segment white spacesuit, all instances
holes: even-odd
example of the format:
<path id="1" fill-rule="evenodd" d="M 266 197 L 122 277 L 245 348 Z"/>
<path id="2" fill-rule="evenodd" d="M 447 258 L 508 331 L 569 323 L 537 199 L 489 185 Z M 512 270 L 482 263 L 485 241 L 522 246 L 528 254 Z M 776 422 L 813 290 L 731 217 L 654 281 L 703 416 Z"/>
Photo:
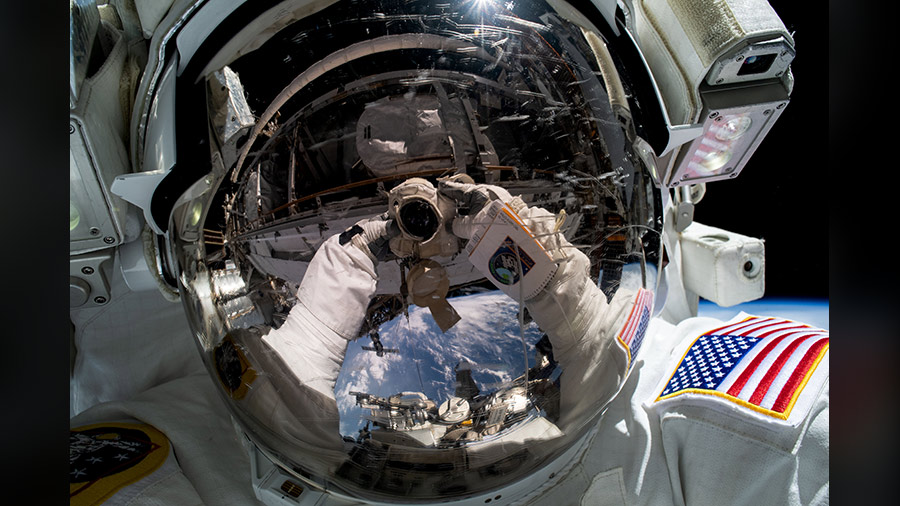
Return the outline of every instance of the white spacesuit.
<path id="1" fill-rule="evenodd" d="M 536 297 L 525 301 L 531 315 L 549 335 L 556 361 L 562 366 L 558 428 L 565 433 L 581 411 L 605 405 L 621 384 L 621 390 L 606 408 L 588 452 L 566 465 L 560 477 L 521 499 L 527 504 L 822 504 L 828 501 L 828 332 L 782 319 L 741 315 L 728 323 L 702 317 L 685 320 L 676 327 L 657 318 L 649 322 L 639 294 L 620 290 L 610 303 L 587 274 L 588 259 L 553 228 L 558 218 L 539 207 L 528 207 L 499 187 L 452 184 L 451 195 L 475 192 L 507 200 L 561 267 Z M 355 337 L 376 286 L 378 259 L 369 247 L 398 232 L 380 216 L 323 242 L 298 291 L 298 300 L 284 324 L 261 339 L 282 359 L 302 388 L 290 399 L 318 421 L 292 428 L 296 440 L 334 449 L 330 459 L 343 460 L 334 389 L 349 342 Z M 157 426 L 173 441 L 178 464 L 171 455 L 146 477 L 112 496 L 107 504 L 248 504 L 250 487 L 240 470 L 247 470 L 242 446 L 221 427 L 210 428 L 221 408 L 209 397 L 199 402 L 191 397 L 209 388 L 204 375 L 179 378 L 123 402 L 97 406 L 73 418 L 74 435 L 99 426 L 88 422 L 136 418 Z M 452 229 L 466 240 L 485 213 L 456 218 Z M 642 325 L 630 346 L 619 339 L 636 323 Z M 254 361 L 267 352 L 247 341 L 247 356 Z M 103 435 L 133 426 L 101 423 Z M 272 412 L 269 426 L 291 419 Z M 166 437 L 145 425 L 137 425 L 167 443 Z M 266 393 L 253 391 L 247 398 L 250 402 Z M 352 504 L 335 499 L 317 504 Z M 633 322 L 636 312 L 644 321 Z"/>
<path id="2" fill-rule="evenodd" d="M 793 39 L 765 0 L 634 2 L 558 0 L 406 2 L 183 0 L 163 9 L 125 1 L 96 13 L 91 2 L 73 2 L 73 67 L 70 225 L 73 341 L 77 353 L 71 383 L 70 504 L 348 505 L 353 504 L 678 504 L 823 504 L 828 502 L 828 331 L 787 320 L 741 314 L 728 322 L 695 316 L 700 295 L 726 307 L 763 296 L 763 242 L 691 222 L 707 182 L 736 177 L 790 99 Z M 108 63 L 86 63 L 94 46 L 108 49 Z"/>

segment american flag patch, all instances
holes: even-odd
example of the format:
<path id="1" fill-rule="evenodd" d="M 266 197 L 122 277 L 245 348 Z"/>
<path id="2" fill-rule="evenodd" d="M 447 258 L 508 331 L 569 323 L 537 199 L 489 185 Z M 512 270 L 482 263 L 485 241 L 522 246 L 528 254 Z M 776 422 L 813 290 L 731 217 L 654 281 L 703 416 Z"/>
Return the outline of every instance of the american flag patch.
<path id="1" fill-rule="evenodd" d="M 783 319 L 751 317 L 702 334 L 690 346 L 656 401 L 690 393 L 717 396 L 771 417 L 787 420 L 801 393 L 829 349 L 829 335 L 827 331 Z"/>
<path id="2" fill-rule="evenodd" d="M 627 320 L 618 338 L 620 342 L 628 352 L 628 363 L 630 367 L 641 346 L 650 318 L 653 296 L 651 291 L 644 289 L 640 289 L 635 297 L 635 302 Z"/>

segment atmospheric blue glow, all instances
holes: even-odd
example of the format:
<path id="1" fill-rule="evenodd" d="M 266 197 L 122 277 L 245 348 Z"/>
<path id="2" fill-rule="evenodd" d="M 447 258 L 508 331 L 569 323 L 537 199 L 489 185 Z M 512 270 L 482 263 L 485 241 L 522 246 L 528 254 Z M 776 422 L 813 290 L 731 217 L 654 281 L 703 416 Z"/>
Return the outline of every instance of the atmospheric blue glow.
<path id="1" fill-rule="evenodd" d="M 749 302 L 726 308 L 720 307 L 713 303 L 702 299 L 698 306 L 698 316 L 713 317 L 724 321 L 732 318 L 742 311 L 751 315 L 781 317 L 822 329 L 829 329 L 829 303 L 827 299 L 762 298 L 764 299 Z"/>

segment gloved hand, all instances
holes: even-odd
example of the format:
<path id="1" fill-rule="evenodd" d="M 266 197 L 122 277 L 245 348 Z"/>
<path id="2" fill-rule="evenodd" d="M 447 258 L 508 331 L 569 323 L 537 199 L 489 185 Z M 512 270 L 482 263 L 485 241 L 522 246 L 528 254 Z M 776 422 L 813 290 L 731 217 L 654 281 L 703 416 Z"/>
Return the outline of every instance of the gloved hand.
<path id="1" fill-rule="evenodd" d="M 526 207 L 525 203 L 518 197 L 514 197 L 504 188 L 492 185 L 467 183 L 452 179 L 444 179 L 438 181 L 438 192 L 456 201 L 459 205 L 458 215 L 452 223 L 452 231 L 456 236 L 467 240 L 471 238 L 477 224 L 487 221 L 488 205 L 491 201 L 496 200 L 506 203 L 517 213 Z"/>
<path id="2" fill-rule="evenodd" d="M 460 207 L 459 214 L 452 223 L 452 232 L 462 239 L 470 239 L 479 225 L 490 221 L 489 212 L 489 203 L 496 200 L 506 203 L 529 229 L 534 237 L 548 253 L 553 261 L 559 263 L 570 259 L 570 255 L 579 253 L 565 238 L 559 231 L 564 215 L 558 216 L 540 207 L 528 207 L 520 197 L 511 195 L 506 189 L 495 185 L 462 183 L 454 180 L 439 180 L 438 191 L 444 195 L 455 200 Z M 581 261 L 588 262 L 585 256 Z"/>
<path id="3" fill-rule="evenodd" d="M 508 191 L 498 186 L 466 184 L 453 181 L 441 181 L 438 188 L 445 195 L 454 199 L 469 210 L 467 215 L 457 217 L 451 226 L 455 235 L 470 240 L 478 225 L 490 220 L 489 211 L 491 201 L 498 199 L 508 204 L 558 266 L 555 273 L 538 294 L 524 301 L 529 313 L 551 341 L 555 358 L 564 371 L 562 378 L 559 427 L 566 432 L 588 411 L 609 400 L 620 386 L 627 369 L 627 353 L 616 344 L 615 337 L 621 328 L 634 302 L 633 293 L 621 289 L 610 304 L 589 274 L 590 259 L 572 245 L 562 233 L 562 218 L 538 206 L 529 207 L 518 197 L 511 196 Z"/>
<path id="4" fill-rule="evenodd" d="M 400 234 L 400 230 L 396 223 L 389 216 L 387 212 L 378 216 L 360 221 L 339 235 L 339 243 L 343 245 L 349 242 L 361 250 L 375 263 L 389 259 L 392 254 L 389 244 L 390 239 Z"/>

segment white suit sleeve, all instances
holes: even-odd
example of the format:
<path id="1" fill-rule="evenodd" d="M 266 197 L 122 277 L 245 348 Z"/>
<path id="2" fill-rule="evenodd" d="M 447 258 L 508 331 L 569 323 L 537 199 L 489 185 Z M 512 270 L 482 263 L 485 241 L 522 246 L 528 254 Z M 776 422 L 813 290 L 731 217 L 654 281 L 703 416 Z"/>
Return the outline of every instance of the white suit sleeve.
<path id="1" fill-rule="evenodd" d="M 562 366 L 560 410 L 561 416 L 559 427 L 566 431 L 570 424 L 583 419 L 586 412 L 596 410 L 616 393 L 628 370 L 628 354 L 615 340 L 634 304 L 635 294 L 627 290 L 619 290 L 610 302 L 589 275 L 590 262 L 587 256 L 569 243 L 561 233 L 555 231 L 556 216 L 540 207 L 522 208 L 518 213 L 541 244 L 559 264 L 557 272 L 539 295 L 525 302 L 528 311 L 551 341 L 555 359 Z"/>
<path id="2" fill-rule="evenodd" d="M 708 505 L 717 504 L 749 505 L 760 504 L 808 505 L 828 503 L 829 412 L 828 331 L 784 319 L 752 316 L 743 313 L 726 323 L 704 318 L 693 318 L 683 321 L 671 336 L 678 342 L 670 354 L 645 409 L 658 422 L 659 436 L 676 504 Z"/>
<path id="3" fill-rule="evenodd" d="M 829 497 L 828 458 L 829 454 L 828 397 L 827 387 L 808 416 L 796 427 L 773 424 L 763 428 L 736 413 L 730 416 L 690 406 L 670 407 L 659 417 L 661 441 L 676 504 L 699 505 L 738 505 L 779 504 L 795 506 L 827 504 Z"/>
<path id="4" fill-rule="evenodd" d="M 373 259 L 352 243 L 340 244 L 339 235 L 333 235 L 322 244 L 310 264 L 298 290 L 298 302 L 291 310 L 283 326 L 269 332 L 263 339 L 270 346 L 277 351 L 300 382 L 334 400 L 333 389 L 342 365 L 349 341 L 355 338 L 364 320 L 369 301 L 375 290 L 377 278 Z"/>

